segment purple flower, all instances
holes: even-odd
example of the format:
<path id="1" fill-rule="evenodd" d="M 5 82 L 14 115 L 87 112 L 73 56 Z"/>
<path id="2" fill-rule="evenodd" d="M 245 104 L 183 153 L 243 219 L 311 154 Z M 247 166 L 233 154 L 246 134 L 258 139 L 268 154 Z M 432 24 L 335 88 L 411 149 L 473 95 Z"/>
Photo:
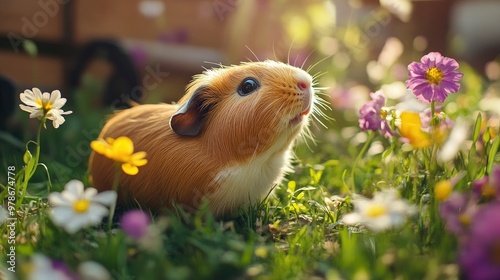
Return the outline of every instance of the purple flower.
<path id="1" fill-rule="evenodd" d="M 460 265 L 467 279 L 485 280 L 490 279 L 500 279 L 500 209 L 500 203 L 492 203 L 478 211 L 471 225 L 470 235 L 466 243 L 461 247 L 460 254 Z"/>
<path id="2" fill-rule="evenodd" d="M 407 88 L 412 91 L 419 100 L 425 102 L 429 103 L 433 101 L 443 102 L 449 94 L 457 92 L 459 90 L 460 86 L 459 82 L 463 75 L 463 74 L 455 70 L 460 66 L 455 59 L 444 57 L 438 52 L 431 52 L 421 58 L 421 62 L 413 62 L 408 66 L 409 74 L 409 80 L 406 81 Z"/>
<path id="3" fill-rule="evenodd" d="M 148 226 L 150 225 L 150 219 L 147 214 L 140 210 L 133 210 L 124 214 L 121 219 L 121 226 L 123 230 L 127 235 L 136 240 L 140 239 L 142 237 L 146 234 Z"/>
<path id="4" fill-rule="evenodd" d="M 454 192 L 450 195 L 449 199 L 441 203 L 439 207 L 439 212 L 440 216 L 444 219 L 446 229 L 451 233 L 458 235 L 462 235 L 467 231 L 472 220 L 475 216 L 476 208 L 468 196 L 458 192 Z"/>
<path id="5" fill-rule="evenodd" d="M 486 175 L 479 179 L 474 181 L 472 184 L 472 190 L 474 194 L 475 194 L 477 198 L 484 198 L 488 200 L 495 198 L 500 201 L 500 165 L 498 164 L 494 166 L 490 175 Z"/>
<path id="6" fill-rule="evenodd" d="M 387 121 L 386 118 L 388 112 L 382 107 L 385 105 L 385 97 L 380 90 L 370 94 L 371 100 L 364 104 L 360 110 L 359 126 L 363 131 L 370 130 L 376 131 L 379 130 L 386 138 L 392 136 L 393 134 Z"/>

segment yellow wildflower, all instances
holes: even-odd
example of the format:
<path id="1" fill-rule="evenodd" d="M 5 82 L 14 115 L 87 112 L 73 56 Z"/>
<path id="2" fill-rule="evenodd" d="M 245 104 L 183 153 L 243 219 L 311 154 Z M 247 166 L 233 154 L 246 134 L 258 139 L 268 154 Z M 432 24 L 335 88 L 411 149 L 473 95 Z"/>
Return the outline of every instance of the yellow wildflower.
<path id="1" fill-rule="evenodd" d="M 429 147 L 432 143 L 429 134 L 421 130 L 422 125 L 419 114 L 415 112 L 402 112 L 400 117 L 401 121 L 400 132 L 403 137 L 409 140 L 409 143 L 416 149 Z"/>
<path id="2" fill-rule="evenodd" d="M 146 153 L 145 151 L 134 153 L 134 147 L 133 143 L 131 139 L 125 136 L 122 136 L 115 139 L 112 138 L 100 139 L 90 142 L 91 147 L 94 151 L 107 157 L 108 158 L 120 163 L 122 163 L 121 167 L 124 172 L 129 175 L 135 175 L 139 172 L 138 167 L 143 166 L 147 164 Z"/>
<path id="3" fill-rule="evenodd" d="M 443 180 L 438 182 L 437 182 L 434 188 L 435 195 L 436 199 L 440 201 L 444 201 L 447 200 L 451 193 L 453 189 L 453 185 L 451 181 L 449 180 Z"/>

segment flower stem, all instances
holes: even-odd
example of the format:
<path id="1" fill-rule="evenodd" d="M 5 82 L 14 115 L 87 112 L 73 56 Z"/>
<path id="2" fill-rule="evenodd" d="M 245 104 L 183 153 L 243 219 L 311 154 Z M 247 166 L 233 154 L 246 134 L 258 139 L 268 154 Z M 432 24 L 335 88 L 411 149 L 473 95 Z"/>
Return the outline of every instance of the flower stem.
<path id="1" fill-rule="evenodd" d="M 118 189 L 120 172 L 120 164 L 117 162 L 115 162 L 115 170 L 114 179 L 113 183 L 112 190 L 118 193 Z M 113 220 L 116 208 L 117 201 L 115 200 L 111 205 L 110 210 L 110 214 L 108 220 L 108 231 L 110 231 L 112 227 Z"/>
<path id="2" fill-rule="evenodd" d="M 34 174 L 37 168 L 39 162 L 40 152 L 40 137 L 42 129 L 44 126 L 46 120 L 45 117 L 41 119 L 37 134 L 36 142 L 36 146 L 35 153 L 34 157 L 30 159 L 30 161 L 26 163 L 27 165 L 24 169 L 24 174 L 22 182 L 22 187 L 20 199 L 17 200 L 16 205 L 16 209 L 18 209 L 20 205 L 26 196 L 26 195 L 28 184 L 30 180 Z"/>
<path id="3" fill-rule="evenodd" d="M 430 163 L 430 171 L 429 169 L 430 176 L 435 176 L 435 173 L 437 169 L 437 153 L 439 146 L 437 143 L 437 139 L 436 138 L 439 132 L 440 119 L 436 116 L 435 101 L 432 101 L 430 105 L 431 105 L 431 134 L 434 138 L 429 161 Z"/>
<path id="4" fill-rule="evenodd" d="M 435 101 L 431 101 L 430 105 L 431 107 L 431 128 L 433 129 L 439 125 L 439 119 L 436 115 L 436 103 Z"/>
<path id="5" fill-rule="evenodd" d="M 361 159 L 366 152 L 368 148 L 373 140 L 376 134 L 371 131 L 369 131 L 368 134 L 368 138 L 355 160 L 352 167 L 351 172 L 351 189 L 352 187 L 351 193 L 355 193 L 355 187 L 354 172 L 360 159 Z"/>

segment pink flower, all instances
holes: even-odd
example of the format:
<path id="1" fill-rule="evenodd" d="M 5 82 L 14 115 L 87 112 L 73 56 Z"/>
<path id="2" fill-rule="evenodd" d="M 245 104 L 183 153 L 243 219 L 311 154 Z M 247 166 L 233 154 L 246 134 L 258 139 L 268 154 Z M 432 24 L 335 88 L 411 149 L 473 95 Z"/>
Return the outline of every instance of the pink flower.
<path id="1" fill-rule="evenodd" d="M 138 240 L 146 234 L 148 226 L 150 225 L 150 219 L 147 214 L 140 210 L 133 210 L 124 214 L 121 219 L 121 227 L 126 234 L 135 240 Z"/>
<path id="2" fill-rule="evenodd" d="M 406 81 L 407 88 L 412 91 L 417 98 L 421 101 L 429 103 L 434 101 L 443 102 L 449 94 L 457 92 L 459 90 L 460 86 L 459 82 L 463 76 L 463 74 L 455 70 L 460 66 L 455 59 L 442 56 L 439 52 L 431 52 L 421 58 L 421 62 L 413 62 L 408 66 L 409 74 L 409 80 Z"/>

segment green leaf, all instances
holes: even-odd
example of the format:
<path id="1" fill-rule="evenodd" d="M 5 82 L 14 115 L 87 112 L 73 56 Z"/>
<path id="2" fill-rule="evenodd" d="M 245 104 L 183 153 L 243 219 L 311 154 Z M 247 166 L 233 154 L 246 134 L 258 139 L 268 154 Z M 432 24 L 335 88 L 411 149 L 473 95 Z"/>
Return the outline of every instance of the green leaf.
<path id="1" fill-rule="evenodd" d="M 482 115 L 480 114 L 478 114 L 474 127 L 473 142 L 475 144 L 479 138 L 480 130 L 481 130 L 482 120 Z"/>
<path id="2" fill-rule="evenodd" d="M 476 153 L 476 146 L 475 142 L 474 142 L 471 147 L 469 151 L 469 155 L 468 156 L 469 160 L 468 161 L 469 163 L 474 162 L 473 159 L 473 157 Z M 474 175 L 476 170 L 476 165 L 474 164 L 468 164 L 467 170 L 468 168 L 468 174 L 473 175 Z"/>
<path id="3" fill-rule="evenodd" d="M 484 132 L 483 135 L 483 142 L 486 143 L 490 141 L 491 140 L 491 136 L 489 127 L 486 127 Z"/>
<path id="4" fill-rule="evenodd" d="M 495 161 L 495 156 L 498 150 L 500 143 L 500 137 L 497 136 L 493 142 L 488 153 L 488 161 L 487 170 L 489 174 Z"/>
<path id="5" fill-rule="evenodd" d="M 320 170 L 316 171 L 312 168 L 309 169 L 311 178 L 311 184 L 313 185 L 318 184 L 322 176 L 323 170 Z"/>
<path id="6" fill-rule="evenodd" d="M 384 159 L 392 153 L 395 147 L 396 143 L 394 140 L 391 144 L 391 146 L 382 153 L 382 159 Z"/>
<path id="7" fill-rule="evenodd" d="M 29 150 L 26 150 L 26 151 L 23 156 L 23 161 L 25 165 L 26 163 L 26 165 L 31 161 L 33 157 Z"/>

